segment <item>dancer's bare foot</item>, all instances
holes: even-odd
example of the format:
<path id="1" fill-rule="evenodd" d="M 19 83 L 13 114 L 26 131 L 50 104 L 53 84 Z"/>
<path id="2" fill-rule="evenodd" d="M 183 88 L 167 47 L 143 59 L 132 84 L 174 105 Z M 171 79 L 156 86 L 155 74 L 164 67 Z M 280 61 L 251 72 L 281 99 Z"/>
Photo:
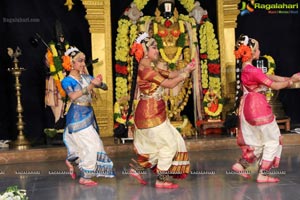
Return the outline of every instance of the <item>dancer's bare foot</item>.
<path id="1" fill-rule="evenodd" d="M 144 185 L 148 184 L 147 183 L 137 171 L 131 168 L 129 172 L 129 175 L 137 180 L 140 184 Z"/>
<path id="2" fill-rule="evenodd" d="M 70 175 L 72 179 L 76 179 L 76 173 L 72 164 L 67 160 L 66 159 L 65 163 L 67 166 L 69 170 Z"/>
<path id="3" fill-rule="evenodd" d="M 236 163 L 232 166 L 232 170 L 238 174 L 239 175 L 245 178 L 250 179 L 251 177 L 249 174 L 240 163 L 236 162 L 238 163 Z"/>
<path id="4" fill-rule="evenodd" d="M 90 179 L 80 178 L 79 181 L 80 184 L 88 186 L 94 186 L 98 185 L 98 183 Z"/>
<path id="5" fill-rule="evenodd" d="M 168 181 L 163 182 L 158 180 L 157 180 L 155 184 L 156 189 L 157 188 L 166 189 L 175 189 L 179 187 L 179 185 Z"/>
<path id="6" fill-rule="evenodd" d="M 257 183 L 277 183 L 281 180 L 278 178 L 277 178 L 261 174 L 260 172 L 257 177 Z"/>

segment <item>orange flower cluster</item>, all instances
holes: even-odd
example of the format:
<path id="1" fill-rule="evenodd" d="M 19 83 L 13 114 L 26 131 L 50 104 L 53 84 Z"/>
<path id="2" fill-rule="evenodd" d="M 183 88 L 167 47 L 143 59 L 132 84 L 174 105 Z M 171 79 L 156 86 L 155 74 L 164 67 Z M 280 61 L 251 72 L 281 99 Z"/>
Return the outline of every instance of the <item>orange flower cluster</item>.
<path id="1" fill-rule="evenodd" d="M 48 48 L 46 56 L 47 58 L 48 64 L 50 65 L 54 65 L 53 56 L 53 55 L 49 49 Z"/>
<path id="2" fill-rule="evenodd" d="M 71 60 L 70 56 L 64 56 L 66 55 L 62 56 L 63 63 L 62 64 L 62 65 L 66 71 L 70 71 L 71 69 Z"/>
<path id="3" fill-rule="evenodd" d="M 136 60 L 139 62 L 143 56 L 144 54 L 144 53 L 143 49 L 142 44 L 135 42 L 132 46 L 130 53 L 130 54 L 135 56 Z"/>
<path id="4" fill-rule="evenodd" d="M 55 84 L 57 88 L 59 93 L 61 96 L 61 97 L 65 98 L 63 97 L 66 97 L 66 94 L 63 88 L 62 87 L 60 80 L 55 80 Z"/>
<path id="5" fill-rule="evenodd" d="M 234 51 L 235 56 L 237 59 L 241 59 L 243 63 L 244 62 L 249 61 L 252 57 L 252 52 L 250 47 L 246 45 L 240 45 L 238 49 Z"/>

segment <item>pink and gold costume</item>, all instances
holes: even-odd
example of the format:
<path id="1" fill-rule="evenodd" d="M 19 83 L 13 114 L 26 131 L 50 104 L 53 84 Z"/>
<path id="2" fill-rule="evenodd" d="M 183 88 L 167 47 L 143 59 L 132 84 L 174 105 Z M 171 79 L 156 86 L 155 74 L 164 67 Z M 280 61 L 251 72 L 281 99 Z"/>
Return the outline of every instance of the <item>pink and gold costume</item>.
<path id="1" fill-rule="evenodd" d="M 272 84 L 273 81 L 266 76 L 261 70 L 251 65 L 247 65 L 242 69 L 241 78 L 244 94 L 242 98 L 239 110 L 240 116 L 240 127 L 238 135 L 238 143 L 242 149 L 242 157 L 250 163 L 254 162 L 256 160 L 260 160 L 261 169 L 268 170 L 273 167 L 278 167 L 279 165 L 280 157 L 282 149 L 281 140 L 281 134 L 271 107 L 268 103 L 264 94 L 264 89 Z"/>

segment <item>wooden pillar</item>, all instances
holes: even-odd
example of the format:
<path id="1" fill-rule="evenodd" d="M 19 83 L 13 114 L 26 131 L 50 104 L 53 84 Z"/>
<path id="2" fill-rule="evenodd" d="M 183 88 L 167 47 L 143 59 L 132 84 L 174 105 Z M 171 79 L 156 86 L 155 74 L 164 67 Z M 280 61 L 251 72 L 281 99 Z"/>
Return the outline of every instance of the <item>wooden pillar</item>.
<path id="1" fill-rule="evenodd" d="M 108 85 L 108 91 L 98 90 L 96 91 L 97 95 L 97 99 L 94 99 L 93 106 L 98 124 L 100 129 L 101 136 L 113 136 L 113 86 L 112 65 L 111 24 L 110 1 L 104 0 L 81 0 L 86 9 L 86 18 L 90 26 L 89 30 L 91 34 L 91 38 L 92 56 L 93 59 L 99 58 L 99 62 L 93 65 L 94 67 L 94 75 L 101 73 L 103 77 L 103 81 Z"/>
<path id="2" fill-rule="evenodd" d="M 222 94 L 224 98 L 229 98 L 230 100 L 229 104 L 224 105 L 224 109 L 223 114 L 226 114 L 226 112 L 233 107 L 235 95 L 235 68 L 236 70 L 234 52 L 235 40 L 235 36 L 236 20 L 239 13 L 238 6 L 239 0 L 217 0 L 217 5 L 218 31 L 220 46 L 220 52 L 221 74 L 221 80 Z"/>

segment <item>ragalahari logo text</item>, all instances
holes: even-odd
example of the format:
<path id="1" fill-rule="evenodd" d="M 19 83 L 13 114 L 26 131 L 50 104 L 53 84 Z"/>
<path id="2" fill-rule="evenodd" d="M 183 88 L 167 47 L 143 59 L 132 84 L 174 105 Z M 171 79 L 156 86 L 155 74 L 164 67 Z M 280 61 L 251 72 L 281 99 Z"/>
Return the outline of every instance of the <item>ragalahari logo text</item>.
<path id="1" fill-rule="evenodd" d="M 286 3 L 273 3 L 275 2 L 270 3 L 266 3 L 258 2 L 258 0 L 243 0 L 239 3 L 240 15 L 243 16 L 249 14 L 255 11 L 264 11 L 268 14 L 298 14 L 299 10 L 299 7 L 298 2 L 293 2 L 295 3 L 290 2 Z"/>

